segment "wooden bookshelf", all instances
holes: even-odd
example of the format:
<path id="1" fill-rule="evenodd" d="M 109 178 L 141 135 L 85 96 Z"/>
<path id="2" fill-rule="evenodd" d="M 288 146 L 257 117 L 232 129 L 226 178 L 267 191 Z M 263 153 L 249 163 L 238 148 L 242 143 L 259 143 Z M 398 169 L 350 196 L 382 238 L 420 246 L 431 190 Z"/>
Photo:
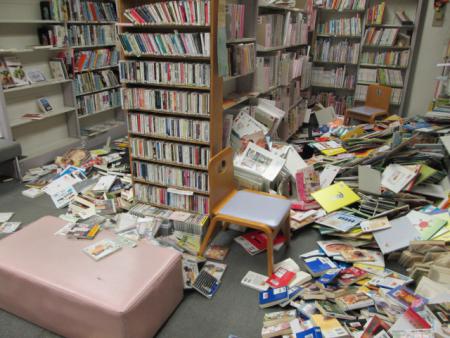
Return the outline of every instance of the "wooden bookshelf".
<path id="1" fill-rule="evenodd" d="M 133 109 L 126 109 L 127 115 L 136 114 L 144 114 L 163 118 L 184 119 L 200 122 L 209 123 L 209 142 L 193 139 L 164 135 L 160 133 L 142 133 L 132 129 L 131 121 L 129 124 L 129 135 L 131 148 L 134 139 L 142 139 L 154 142 L 167 142 L 181 146 L 199 147 L 205 151 L 209 150 L 210 158 L 222 149 L 222 79 L 218 77 L 217 51 L 218 9 L 219 0 L 210 0 L 210 24 L 206 25 L 152 24 L 134 24 L 125 17 L 124 10 L 138 6 L 165 1 L 157 0 L 118 0 L 119 15 L 118 34 L 129 33 L 141 33 L 145 34 L 158 33 L 173 33 L 176 29 L 186 33 L 210 33 L 209 56 L 187 55 L 141 54 L 125 53 L 121 47 L 121 62 L 150 62 L 159 63 L 166 62 L 177 63 L 200 64 L 209 66 L 209 84 L 205 85 L 191 84 L 174 84 L 155 81 L 122 81 L 123 90 L 143 89 L 166 90 L 196 93 L 209 94 L 209 114 L 201 114 L 194 112 L 179 112 L 161 109 L 149 109 L 149 107 L 138 107 L 133 105 Z M 136 191 L 138 184 L 152 188 L 174 189 L 193 195 L 189 197 L 191 201 L 200 196 L 208 200 L 212 197 L 207 190 L 201 190 L 187 186 L 169 186 L 140 177 L 133 172 L 132 179 Z M 181 170 L 193 170 L 199 173 L 207 174 L 208 170 L 205 166 L 192 165 L 166 160 L 158 160 L 134 155 L 130 148 L 130 161 L 132 164 L 136 161 L 151 163 Z M 155 203 L 145 200 L 140 202 L 159 207 L 175 210 L 187 210 L 173 204 Z M 202 210 L 188 209 L 192 212 L 202 212 Z"/>

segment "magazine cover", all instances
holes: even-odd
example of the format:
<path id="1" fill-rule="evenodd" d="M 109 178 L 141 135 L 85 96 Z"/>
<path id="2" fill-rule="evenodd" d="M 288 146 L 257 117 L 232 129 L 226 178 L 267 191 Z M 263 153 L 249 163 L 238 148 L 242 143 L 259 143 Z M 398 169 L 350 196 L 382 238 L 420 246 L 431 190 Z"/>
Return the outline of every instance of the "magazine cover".
<path id="1" fill-rule="evenodd" d="M 182 267 L 184 287 L 186 289 L 192 289 L 194 283 L 199 273 L 198 266 L 197 262 L 190 260 L 186 259 L 182 259 Z"/>

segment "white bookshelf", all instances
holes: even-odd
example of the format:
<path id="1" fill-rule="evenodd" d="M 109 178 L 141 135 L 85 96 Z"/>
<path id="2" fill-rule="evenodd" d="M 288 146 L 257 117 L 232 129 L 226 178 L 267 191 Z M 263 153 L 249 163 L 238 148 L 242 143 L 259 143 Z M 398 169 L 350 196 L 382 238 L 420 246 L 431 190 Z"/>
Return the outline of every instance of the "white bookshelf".
<path id="1" fill-rule="evenodd" d="M 81 146 L 95 147 L 106 141 L 109 136 L 114 138 L 126 135 L 126 127 L 123 113 L 119 105 L 96 111 L 91 114 L 80 116 L 77 105 L 77 97 L 116 89 L 120 86 L 113 86 L 102 89 L 80 94 L 76 93 L 72 79 L 58 80 L 52 79 L 49 63 L 50 58 L 59 57 L 64 53 L 73 57 L 76 52 L 94 49 L 109 48 L 116 48 L 115 43 L 82 46 L 40 47 L 37 30 L 39 27 L 57 25 L 63 26 L 66 31 L 73 25 L 111 25 L 114 31 L 116 22 L 112 21 L 101 22 L 95 21 L 63 20 L 41 20 L 40 0 L 0 0 L 0 57 L 17 57 L 21 62 L 25 71 L 30 70 L 39 70 L 45 75 L 46 81 L 23 86 L 0 89 L 0 134 L 7 139 L 15 140 L 21 144 L 24 157 L 19 161 L 23 170 L 53 161 L 57 155 L 61 155 L 68 149 L 72 147 Z M 54 110 L 45 114 L 42 120 L 32 120 L 23 118 L 23 114 L 40 112 L 36 100 L 43 97 L 48 98 Z M 93 137 L 81 137 L 82 129 L 113 120 L 116 125 Z M 118 71 L 118 66 L 114 64 L 96 68 L 83 70 L 78 73 L 108 70 Z M 71 72 L 70 77 L 75 77 L 76 72 Z"/>

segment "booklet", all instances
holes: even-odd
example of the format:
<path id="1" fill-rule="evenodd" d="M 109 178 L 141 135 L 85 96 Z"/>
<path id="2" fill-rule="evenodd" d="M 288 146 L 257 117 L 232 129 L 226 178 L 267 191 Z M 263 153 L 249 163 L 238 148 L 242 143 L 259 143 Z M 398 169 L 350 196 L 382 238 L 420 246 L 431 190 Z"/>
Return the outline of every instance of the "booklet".
<path id="1" fill-rule="evenodd" d="M 334 212 L 316 220 L 316 223 L 335 229 L 342 232 L 346 232 L 348 231 L 363 221 L 364 219 L 353 215 L 349 213 L 341 212 Z"/>
<path id="2" fill-rule="evenodd" d="M 282 169 L 285 163 L 285 160 L 279 157 L 274 155 L 265 149 L 260 147 L 253 143 L 249 143 L 242 156 L 238 159 L 235 165 L 243 169 L 258 173 L 267 180 L 271 182 L 276 178 Z"/>
<path id="3" fill-rule="evenodd" d="M 397 164 L 390 164 L 384 171 L 382 175 L 382 179 L 381 184 L 386 188 L 396 193 L 398 193 L 406 187 L 417 175 L 417 173 L 401 165 Z"/>
<path id="4" fill-rule="evenodd" d="M 361 222 L 360 224 L 361 230 L 362 228 L 363 233 L 372 232 L 373 232 L 390 228 L 391 226 L 387 217 L 383 217 L 375 219 L 374 219 Z"/>
<path id="5" fill-rule="evenodd" d="M 104 239 L 102 240 L 97 242 L 83 249 L 83 251 L 93 259 L 97 261 L 121 249 L 121 246 L 116 243 L 116 242 L 110 239 Z"/>
<path id="6" fill-rule="evenodd" d="M 340 182 L 325 188 L 311 194 L 317 202 L 328 212 L 332 212 L 354 203 L 360 200 L 360 198 L 349 186 L 342 182 Z"/>

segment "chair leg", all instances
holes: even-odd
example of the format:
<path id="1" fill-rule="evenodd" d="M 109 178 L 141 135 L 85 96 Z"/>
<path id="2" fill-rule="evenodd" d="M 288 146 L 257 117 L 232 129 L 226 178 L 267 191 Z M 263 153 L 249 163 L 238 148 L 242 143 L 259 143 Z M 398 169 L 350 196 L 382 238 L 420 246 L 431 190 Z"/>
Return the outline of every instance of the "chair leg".
<path id="1" fill-rule="evenodd" d="M 272 275 L 273 271 L 274 260 L 273 255 L 273 233 L 268 231 L 266 232 L 267 242 L 267 261 L 268 275 L 269 277 Z"/>
<path id="2" fill-rule="evenodd" d="M 21 167 L 20 165 L 19 158 L 17 157 L 15 157 L 14 162 L 15 175 L 17 176 L 16 178 L 21 181 L 22 179 Z"/>
<path id="3" fill-rule="evenodd" d="M 205 251 L 210 239 L 212 236 L 214 232 L 217 225 L 217 223 L 219 220 L 219 218 L 215 217 L 213 217 L 210 224 L 209 225 L 207 232 L 204 239 L 203 240 L 198 254 L 199 256 L 203 256 L 204 251 Z"/>
<path id="4" fill-rule="evenodd" d="M 288 246 L 290 245 L 291 237 L 290 220 L 289 214 L 288 216 L 284 222 L 281 229 L 283 234 L 286 238 L 286 245 Z"/>

